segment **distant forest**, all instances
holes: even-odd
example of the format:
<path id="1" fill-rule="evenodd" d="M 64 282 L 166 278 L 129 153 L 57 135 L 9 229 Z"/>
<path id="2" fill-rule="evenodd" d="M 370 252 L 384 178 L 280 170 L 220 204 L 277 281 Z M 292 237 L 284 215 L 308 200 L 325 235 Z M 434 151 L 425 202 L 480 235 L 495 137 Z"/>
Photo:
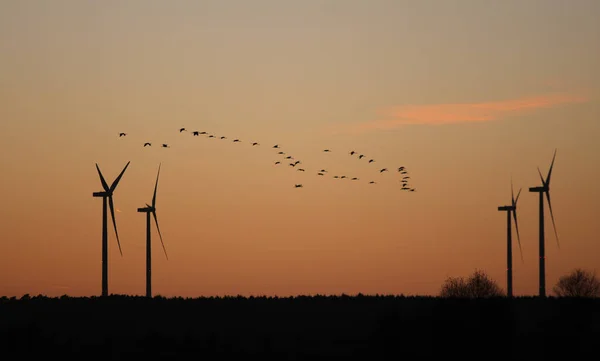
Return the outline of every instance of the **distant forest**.
<path id="1" fill-rule="evenodd" d="M 422 359 L 435 356 L 487 359 L 519 359 L 564 356 L 574 359 L 598 356 L 597 342 L 600 338 L 600 298 L 545 298 L 529 297 L 472 299 L 408 296 L 360 295 L 353 296 L 243 297 L 174 298 L 126 296 L 49 298 L 42 296 L 14 298 L 0 297 L 0 354 L 5 360 L 38 358 L 124 360 L 188 360 L 237 359 L 256 356 L 260 360 L 372 360 L 417 358 Z"/>

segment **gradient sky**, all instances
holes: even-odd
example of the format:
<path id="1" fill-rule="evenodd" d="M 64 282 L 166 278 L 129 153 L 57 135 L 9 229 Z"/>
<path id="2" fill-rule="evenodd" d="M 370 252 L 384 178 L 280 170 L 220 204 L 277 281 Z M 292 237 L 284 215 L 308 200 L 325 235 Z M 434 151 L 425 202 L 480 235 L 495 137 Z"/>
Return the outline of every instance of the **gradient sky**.
<path id="1" fill-rule="evenodd" d="M 510 203 L 510 181 L 523 190 L 517 207 L 524 263 L 514 240 L 514 294 L 535 295 L 538 291 L 538 197 L 527 189 L 540 184 L 537 166 L 546 175 L 554 149 L 558 149 L 550 188 L 561 248 L 546 217 L 547 290 L 576 266 L 594 271 L 600 267 L 599 179 L 600 175 L 600 2 L 594 0 L 418 1 L 385 0 L 275 1 L 48 1 L 4 0 L 0 2 L 0 200 L 0 296 L 31 294 L 89 296 L 101 293 L 101 200 L 91 194 L 102 189 L 95 167 L 97 163 L 110 184 L 128 161 L 132 161 L 114 195 L 123 258 L 119 254 L 113 229 L 109 227 L 109 292 L 141 296 L 145 291 L 145 216 L 135 210 L 150 202 L 158 165 L 162 164 L 156 209 L 169 260 L 165 259 L 153 224 L 153 294 L 189 297 L 226 295 L 377 294 L 436 295 L 446 277 L 466 276 L 482 268 L 506 290 L 506 215 L 496 207 Z M 275 143 L 301 161 L 305 173 L 272 163 L 279 158 L 271 147 Z M 378 173 L 383 166 L 393 170 L 401 165 L 409 171 L 415 192 L 401 191 L 398 172 Z M 180 127 L 229 137 L 226 141 L 177 132 Z M 373 165 L 347 155 L 351 149 L 377 160 Z M 359 177 L 359 181 L 332 179 L 333 174 Z M 325 178 L 315 175 L 321 167 L 330 170 Z M 165 141 L 170 149 L 157 147 Z M 141 147 L 148 140 L 154 147 Z"/>

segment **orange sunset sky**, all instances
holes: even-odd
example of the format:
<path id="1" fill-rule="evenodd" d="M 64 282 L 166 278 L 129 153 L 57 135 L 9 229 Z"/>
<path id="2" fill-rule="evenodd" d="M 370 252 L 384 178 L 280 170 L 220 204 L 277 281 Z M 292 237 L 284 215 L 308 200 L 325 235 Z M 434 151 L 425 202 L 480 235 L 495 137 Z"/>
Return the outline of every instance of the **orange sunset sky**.
<path id="1" fill-rule="evenodd" d="M 600 2 L 592 0 L 422 1 L 385 0 L 235 1 L 52 1 L 0 0 L 0 296 L 47 295 L 95 296 L 101 293 L 101 200 L 91 194 L 102 189 L 95 167 L 96 162 L 109 183 L 131 162 L 115 192 L 116 219 L 123 252 L 121 258 L 109 217 L 109 293 L 143 295 L 145 291 L 145 216 L 136 210 L 150 202 L 159 162 L 161 166 L 156 212 L 169 259 L 165 258 L 153 223 L 153 294 L 167 296 L 374 294 L 436 295 L 447 276 L 467 276 L 476 269 L 484 270 L 506 290 L 506 215 L 496 207 L 510 203 L 511 176 L 516 190 L 523 188 L 517 209 L 523 262 L 514 236 L 514 295 L 538 294 L 538 196 L 527 189 L 541 184 L 537 167 L 546 175 L 555 148 L 557 152 L 551 185 L 552 204 L 560 243 L 558 247 L 546 205 L 547 293 L 561 276 L 578 267 L 594 271 L 600 267 L 600 189 Z M 302 162 L 305 173 L 287 165 L 271 146 L 275 145 Z M 401 191 L 399 167 L 406 166 L 414 192 Z M 205 131 L 217 137 L 192 136 L 192 130 Z M 365 160 L 349 155 L 351 149 L 365 155 Z M 360 179 L 333 179 L 334 174 Z"/>

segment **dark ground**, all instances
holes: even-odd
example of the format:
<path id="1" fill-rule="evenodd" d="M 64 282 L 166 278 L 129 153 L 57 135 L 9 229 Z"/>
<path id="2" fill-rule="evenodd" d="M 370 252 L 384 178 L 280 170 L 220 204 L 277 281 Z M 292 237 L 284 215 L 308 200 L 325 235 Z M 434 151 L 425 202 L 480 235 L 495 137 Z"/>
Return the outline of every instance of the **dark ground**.
<path id="1" fill-rule="evenodd" d="M 360 296 L 326 296 L 278 298 L 259 297 L 255 298 L 234 297 L 189 299 L 112 296 L 105 298 L 47 298 L 42 296 L 0 299 L 0 360 L 40 358 L 44 359 L 113 360 L 235 360 L 255 358 L 259 360 L 349 360 L 430 359 L 437 356 L 489 360 L 501 359 L 508 360 L 565 357 L 569 359 L 600 358 L 600 299 L 537 298 L 531 297 L 509 299 L 443 299 L 434 297 Z"/>

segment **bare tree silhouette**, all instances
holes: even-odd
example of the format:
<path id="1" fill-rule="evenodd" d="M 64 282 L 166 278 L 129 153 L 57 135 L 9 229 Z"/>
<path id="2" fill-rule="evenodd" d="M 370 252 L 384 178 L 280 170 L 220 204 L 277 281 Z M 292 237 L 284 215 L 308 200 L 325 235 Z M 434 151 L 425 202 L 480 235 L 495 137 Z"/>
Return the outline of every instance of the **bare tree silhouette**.
<path id="1" fill-rule="evenodd" d="M 580 268 L 576 268 L 570 273 L 561 277 L 554 287 L 553 290 L 558 297 L 600 297 L 600 279 L 597 278 L 595 272 L 588 271 Z"/>
<path id="2" fill-rule="evenodd" d="M 504 296 L 504 293 L 497 283 L 487 275 L 484 271 L 477 270 L 466 279 L 462 277 L 449 277 L 444 283 L 441 288 L 440 297 L 455 298 L 478 298 L 499 297 Z"/>

